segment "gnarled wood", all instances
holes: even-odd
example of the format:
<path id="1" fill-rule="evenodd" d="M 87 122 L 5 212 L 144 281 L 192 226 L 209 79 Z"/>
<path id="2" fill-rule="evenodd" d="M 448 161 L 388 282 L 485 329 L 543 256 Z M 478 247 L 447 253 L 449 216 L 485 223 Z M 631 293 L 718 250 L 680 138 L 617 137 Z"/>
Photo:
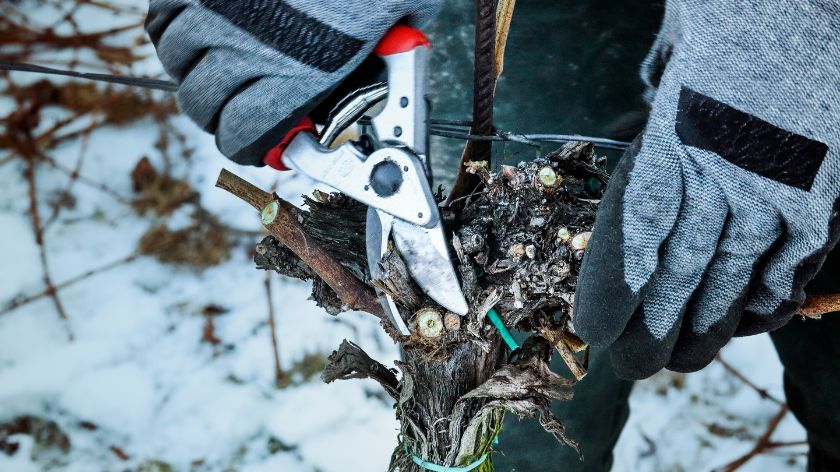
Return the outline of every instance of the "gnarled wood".
<path id="1" fill-rule="evenodd" d="M 228 171 L 223 169 L 215 185 L 229 192 L 243 200 L 260 212 L 274 200 L 279 204 L 274 220 L 264 225 L 268 231 L 292 251 L 326 283 L 349 309 L 364 311 L 382 319 L 384 314 L 374 292 L 350 271 L 329 254 L 316 239 L 309 237 L 299 222 L 299 210 L 276 195 L 265 192 Z"/>
<path id="2" fill-rule="evenodd" d="M 543 337 L 551 338 L 552 344 L 563 343 L 561 353 L 576 377 L 582 377 L 586 370 L 575 354 L 583 346 L 566 330 L 582 252 L 572 241 L 591 230 L 598 198 L 605 180 L 602 160 L 595 158 L 591 145 L 572 143 L 538 161 L 504 169 L 495 175 L 482 165 L 469 169 L 483 184 L 483 190 L 441 211 L 464 292 L 471 309 L 465 318 L 447 312 L 417 288 L 399 254 L 390 250 L 380 262 L 384 278 L 371 281 L 364 253 L 364 206 L 338 194 L 315 193 L 300 211 L 280 206 L 278 219 L 287 214 L 310 246 L 317 246 L 360 281 L 391 294 L 413 332 L 411 336 L 399 337 L 386 322 L 383 326 L 403 347 L 403 359 L 396 364 L 403 376 L 395 386 L 391 370 L 368 356 L 360 347 L 345 342 L 332 356 L 324 380 L 364 377 L 375 378 L 396 401 L 396 414 L 401 426 L 402 443 L 393 451 L 391 470 L 420 472 L 411 455 L 443 466 L 464 466 L 492 451 L 492 439 L 499 431 L 504 409 L 525 416 L 538 416 L 542 425 L 561 442 L 572 443 L 565 435 L 562 424 L 550 414 L 550 401 L 569 397 L 568 386 L 575 382 L 548 371 L 549 344 Z M 344 309 L 323 278 L 328 275 L 304 261 L 300 253 L 279 238 L 265 238 L 258 247 L 255 259 L 259 267 L 313 282 L 313 299 L 333 314 Z M 512 359 L 497 330 L 484 315 L 493 307 L 506 327 L 534 331 L 552 329 L 529 339 L 527 353 Z M 434 336 L 423 336 L 414 316 L 435 311 L 447 322 L 436 328 Z M 255 208 L 274 200 L 259 194 L 250 197 Z M 492 471 L 492 460 L 476 470 Z"/>

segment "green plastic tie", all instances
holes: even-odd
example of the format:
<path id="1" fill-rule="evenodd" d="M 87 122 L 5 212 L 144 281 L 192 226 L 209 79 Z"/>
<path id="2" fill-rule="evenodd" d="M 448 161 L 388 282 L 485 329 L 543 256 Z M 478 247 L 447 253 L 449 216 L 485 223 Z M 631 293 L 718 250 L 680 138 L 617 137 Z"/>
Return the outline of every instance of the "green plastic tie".
<path id="1" fill-rule="evenodd" d="M 468 472 L 475 469 L 485 462 L 490 453 L 483 454 L 480 458 L 465 466 L 444 466 L 426 461 L 409 451 L 408 446 L 404 445 L 405 452 L 409 454 L 413 462 L 417 465 L 431 472 Z M 520 347 L 495 310 L 492 307 L 487 314 L 492 323 L 497 329 L 505 342 L 512 351 Z M 491 441 L 494 445 L 498 444 L 498 435 Z"/>
<path id="2" fill-rule="evenodd" d="M 483 454 L 480 458 L 465 466 L 444 466 L 426 461 L 414 454 L 410 452 L 407 445 L 403 445 L 406 453 L 410 454 L 412 461 L 417 465 L 427 470 L 434 472 L 468 472 L 474 470 L 486 461 L 490 454 L 488 453 Z M 498 444 L 498 436 L 495 436 L 492 442 L 493 446 Z"/>
<path id="3" fill-rule="evenodd" d="M 520 347 L 497 313 L 491 308 L 487 314 L 492 324 L 496 327 L 503 339 L 511 350 L 514 351 Z"/>
<path id="4" fill-rule="evenodd" d="M 489 455 L 484 453 L 480 458 L 468 465 L 459 467 L 453 466 L 443 466 L 425 461 L 413 454 L 411 454 L 412 461 L 419 466 L 427 470 L 434 472 L 468 472 L 473 470 L 483 464 Z"/>

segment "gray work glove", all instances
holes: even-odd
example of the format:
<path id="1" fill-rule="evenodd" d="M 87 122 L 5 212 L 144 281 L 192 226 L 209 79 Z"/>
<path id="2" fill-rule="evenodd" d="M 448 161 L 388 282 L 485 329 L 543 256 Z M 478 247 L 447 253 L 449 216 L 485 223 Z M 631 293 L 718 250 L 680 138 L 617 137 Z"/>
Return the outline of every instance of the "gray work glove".
<path id="1" fill-rule="evenodd" d="M 708 364 L 732 336 L 760 333 L 785 325 L 805 298 L 803 288 L 819 269 L 840 233 L 840 3 L 815 0 L 746 1 L 724 0 L 669 0 L 663 29 L 644 66 L 653 99 L 648 126 L 617 167 L 602 202 L 580 274 L 573 321 L 577 334 L 595 346 L 608 346 L 618 375 L 630 379 L 646 378 L 664 367 L 678 371 L 695 371 Z"/>
<path id="2" fill-rule="evenodd" d="M 224 154 L 239 163 L 261 165 L 266 152 L 273 147 L 371 53 L 379 39 L 398 21 L 420 27 L 434 17 L 442 0 L 259 0 L 151 0 L 146 26 L 166 71 L 179 83 L 178 102 L 183 111 L 208 132 L 215 134 L 217 145 Z"/>

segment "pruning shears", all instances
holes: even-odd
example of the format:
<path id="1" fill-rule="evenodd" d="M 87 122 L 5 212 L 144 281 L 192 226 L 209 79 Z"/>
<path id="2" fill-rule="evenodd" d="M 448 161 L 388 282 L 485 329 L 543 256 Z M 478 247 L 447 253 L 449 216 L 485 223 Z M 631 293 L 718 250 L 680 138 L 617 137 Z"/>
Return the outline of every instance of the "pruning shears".
<path id="1" fill-rule="evenodd" d="M 404 25 L 395 25 L 373 51 L 387 63 L 387 83 L 358 90 L 343 100 L 333 112 L 329 124 L 318 133 L 313 133 L 314 127 L 297 127 L 284 138 L 285 148 L 281 150 L 283 164 L 337 190 L 367 206 L 366 244 L 368 265 L 372 278 L 383 276 L 380 261 L 388 250 L 391 237 L 411 275 L 426 294 L 448 310 L 463 316 L 467 313 L 468 307 L 451 261 L 438 207 L 431 189 L 431 174 L 428 156 L 428 139 L 427 64 L 431 46 L 424 34 L 418 30 Z M 403 335 L 409 335 L 410 331 L 392 298 L 380 291 L 380 300 L 385 312 L 396 329 Z M 360 139 L 329 147 L 339 134 L 353 123 L 359 125 Z M 385 100 L 380 112 L 368 120 L 362 120 L 369 110 Z"/>

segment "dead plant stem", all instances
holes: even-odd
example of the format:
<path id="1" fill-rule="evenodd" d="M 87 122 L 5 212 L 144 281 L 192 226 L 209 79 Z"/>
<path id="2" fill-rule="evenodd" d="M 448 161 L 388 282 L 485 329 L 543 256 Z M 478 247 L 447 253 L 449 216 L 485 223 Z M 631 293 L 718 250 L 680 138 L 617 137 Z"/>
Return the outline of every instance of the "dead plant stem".
<path id="1" fill-rule="evenodd" d="M 759 387 L 751 381 L 733 366 L 723 359 L 720 354 L 717 354 L 715 358 L 728 372 L 750 388 L 757 392 L 760 397 L 771 401 L 779 405 L 784 405 L 784 402 L 770 394 L 766 389 Z"/>
<path id="2" fill-rule="evenodd" d="M 264 283 L 266 294 L 268 309 L 268 321 L 273 352 L 274 364 L 274 369 L 275 387 L 282 388 L 288 384 L 288 375 L 283 371 L 280 360 L 276 330 L 276 323 L 272 297 L 271 278 L 271 272 L 265 272 Z"/>
<path id="3" fill-rule="evenodd" d="M 35 154 L 33 145 L 30 153 L 26 158 L 26 167 L 24 172 L 28 183 L 28 190 L 30 210 L 30 218 L 35 238 L 39 251 L 39 259 L 41 263 L 43 281 L 45 285 L 48 296 L 52 299 L 57 312 L 63 322 L 70 342 L 75 338 L 69 324 L 69 319 L 58 295 L 58 291 L 52 281 L 47 258 L 44 235 L 38 207 L 36 169 Z"/>
<path id="4" fill-rule="evenodd" d="M 749 452 L 735 460 L 715 470 L 714 472 L 734 472 L 740 468 L 753 458 L 760 454 L 765 452 L 772 447 L 771 437 L 778 427 L 781 421 L 789 411 L 788 404 L 782 404 L 779 410 L 771 419 L 764 433 L 758 439 L 754 447 Z"/>
<path id="5" fill-rule="evenodd" d="M 117 267 L 134 261 L 139 255 L 135 253 L 128 256 L 102 266 L 87 271 L 60 283 L 54 284 L 52 290 L 57 291 L 61 290 L 91 277 L 110 270 Z M 0 315 L 4 315 L 25 305 L 51 295 L 51 290 L 48 286 L 47 288 L 38 293 L 19 298 L 13 299 L 0 309 Z"/>

